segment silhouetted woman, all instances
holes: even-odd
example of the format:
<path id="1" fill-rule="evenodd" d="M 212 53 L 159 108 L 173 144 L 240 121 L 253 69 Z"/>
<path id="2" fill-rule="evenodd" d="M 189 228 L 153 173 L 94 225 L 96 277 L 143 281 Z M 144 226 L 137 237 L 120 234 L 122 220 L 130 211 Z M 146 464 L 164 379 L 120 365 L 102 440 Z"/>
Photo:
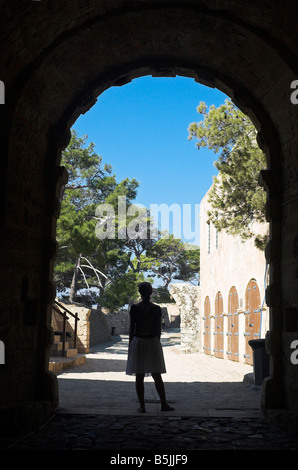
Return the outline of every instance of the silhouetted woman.
<path id="1" fill-rule="evenodd" d="M 175 409 L 167 404 L 164 385 L 161 374 L 166 372 L 163 353 L 160 341 L 162 318 L 162 312 L 160 307 L 150 301 L 152 290 L 151 283 L 144 282 L 139 285 L 139 291 L 142 298 L 141 302 L 132 305 L 130 311 L 130 327 L 128 356 L 126 374 L 136 376 L 136 390 L 140 405 L 139 411 L 145 413 L 144 388 L 144 377 L 150 375 L 154 380 L 156 389 L 159 395 L 161 403 L 161 411 L 170 411 Z"/>

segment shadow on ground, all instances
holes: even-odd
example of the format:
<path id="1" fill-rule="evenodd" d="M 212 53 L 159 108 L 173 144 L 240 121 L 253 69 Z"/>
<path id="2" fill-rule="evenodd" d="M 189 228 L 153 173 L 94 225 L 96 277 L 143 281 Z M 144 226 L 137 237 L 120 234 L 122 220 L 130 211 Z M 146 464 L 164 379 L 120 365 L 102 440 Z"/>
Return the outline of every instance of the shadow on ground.
<path id="1" fill-rule="evenodd" d="M 168 401 L 175 406 L 175 410 L 172 414 L 178 416 L 227 415 L 246 415 L 260 411 L 260 390 L 254 387 L 252 368 L 219 359 L 211 358 L 203 354 L 179 354 L 179 338 L 175 332 L 161 339 L 166 361 L 167 373 L 163 375 Z M 136 397 L 134 377 L 125 375 L 128 343 L 128 338 L 115 336 L 109 343 L 95 346 L 87 357 L 86 363 L 74 369 L 70 369 L 58 376 L 59 390 L 59 409 L 67 413 L 84 413 L 129 415 L 136 414 L 138 405 Z M 154 383 L 151 377 L 146 377 L 145 382 L 145 397 L 148 403 L 147 413 L 160 414 L 159 398 L 155 390 Z M 242 370 L 251 372 L 243 375 Z"/>

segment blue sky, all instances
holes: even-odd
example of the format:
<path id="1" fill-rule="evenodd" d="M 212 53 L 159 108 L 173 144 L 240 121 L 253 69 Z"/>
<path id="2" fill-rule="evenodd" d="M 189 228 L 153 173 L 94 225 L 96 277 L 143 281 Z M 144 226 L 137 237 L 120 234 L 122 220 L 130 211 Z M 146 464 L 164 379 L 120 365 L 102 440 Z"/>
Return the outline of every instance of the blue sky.
<path id="1" fill-rule="evenodd" d="M 201 116 L 197 113 L 196 108 L 201 101 L 218 106 L 224 102 L 226 96 L 218 90 L 211 89 L 197 83 L 192 79 L 180 77 L 172 78 L 163 78 L 141 77 L 122 87 L 112 87 L 99 96 L 96 104 L 84 115 L 80 116 L 73 126 L 80 136 L 88 134 L 88 141 L 95 143 L 95 151 L 103 157 L 103 162 L 111 164 L 118 181 L 126 177 L 135 178 L 140 184 L 136 202 L 149 208 L 151 204 L 186 204 L 191 205 L 200 204 L 201 199 L 212 184 L 212 177 L 216 172 L 213 163 L 217 156 L 212 152 L 204 149 L 198 150 L 194 141 L 188 141 L 188 127 L 191 122 L 201 120 Z"/>

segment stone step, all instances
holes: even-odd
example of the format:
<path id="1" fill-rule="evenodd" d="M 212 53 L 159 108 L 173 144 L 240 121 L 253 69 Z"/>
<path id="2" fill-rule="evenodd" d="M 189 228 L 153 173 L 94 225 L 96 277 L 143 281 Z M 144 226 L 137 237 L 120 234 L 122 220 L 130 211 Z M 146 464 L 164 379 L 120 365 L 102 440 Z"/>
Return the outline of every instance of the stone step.
<path id="1" fill-rule="evenodd" d="M 54 342 L 61 342 L 63 338 L 63 335 L 61 334 L 55 334 L 54 337 Z M 66 337 L 66 341 L 70 339 L 71 337 L 72 336 L 67 334 Z"/>
<path id="2" fill-rule="evenodd" d="M 61 373 L 65 370 L 69 368 L 80 366 L 80 365 L 85 364 L 86 360 L 86 356 L 82 354 L 78 354 L 78 355 L 68 358 L 55 356 L 50 358 L 49 369 L 50 371 L 56 374 L 60 374 Z"/>
<path id="3" fill-rule="evenodd" d="M 54 342 L 51 347 L 51 350 L 56 351 L 62 351 L 63 347 L 63 343 L 61 342 Z M 65 344 L 65 349 L 68 349 L 69 348 L 69 344 L 67 341 Z"/>
<path id="4" fill-rule="evenodd" d="M 77 349 L 66 349 L 64 352 L 64 356 L 62 350 L 54 350 L 52 349 L 50 353 L 50 356 L 55 357 L 63 357 L 67 358 L 76 356 L 78 353 Z"/>
<path id="5" fill-rule="evenodd" d="M 64 357 L 68 357 L 66 358 L 76 356 L 78 353 L 77 349 L 66 349 L 64 355 Z"/>

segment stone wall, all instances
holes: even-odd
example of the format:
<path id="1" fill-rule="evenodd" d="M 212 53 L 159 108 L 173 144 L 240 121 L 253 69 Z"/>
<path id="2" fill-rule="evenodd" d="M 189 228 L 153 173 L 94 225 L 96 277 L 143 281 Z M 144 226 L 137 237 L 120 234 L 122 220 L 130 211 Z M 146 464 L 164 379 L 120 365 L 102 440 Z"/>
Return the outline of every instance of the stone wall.
<path id="1" fill-rule="evenodd" d="M 77 348 L 79 353 L 89 353 L 92 346 L 109 341 L 110 339 L 110 333 L 104 313 L 98 311 L 85 306 L 81 304 L 77 304 L 66 302 L 60 302 L 61 305 L 66 307 L 73 314 L 77 313 L 79 318 L 77 325 Z M 70 332 L 71 336 L 70 342 L 70 347 L 74 347 L 74 336 L 75 320 L 71 315 L 67 315 L 68 319 L 66 326 L 66 331 Z M 53 310 L 52 315 L 52 326 L 55 331 L 62 331 L 62 321 L 60 315 Z"/>
<path id="2" fill-rule="evenodd" d="M 104 313 L 104 317 L 107 327 L 110 332 L 111 335 L 120 335 L 125 334 L 123 335 L 129 334 L 129 315 L 128 310 L 124 309 L 122 309 L 118 312 L 114 312 Z"/>
<path id="3" fill-rule="evenodd" d="M 92 346 L 110 341 L 112 336 L 125 335 L 129 335 L 129 315 L 128 310 L 122 309 L 118 312 L 99 311 L 95 309 L 91 309 L 81 304 L 65 302 L 58 302 L 74 314 L 77 313 L 79 318 L 77 326 L 77 348 L 79 353 L 89 353 Z M 172 326 L 179 327 L 179 313 L 176 304 L 160 304 L 162 309 L 163 323 L 163 328 L 168 328 Z M 75 319 L 70 315 L 68 315 L 68 320 L 66 324 L 66 331 L 70 333 L 71 337 L 69 341 L 70 347 L 74 347 L 74 337 Z M 52 327 L 54 331 L 62 331 L 63 327 L 62 317 L 53 309 L 52 314 Z"/>
<path id="4" fill-rule="evenodd" d="M 122 309 L 117 312 L 104 312 L 104 317 L 110 334 L 116 335 L 129 334 L 129 328 L 130 324 L 129 313 L 127 309 Z M 179 327 L 179 309 L 175 303 L 163 303 L 159 304 L 162 310 L 162 320 L 163 328 Z"/>
<path id="5" fill-rule="evenodd" d="M 95 309 L 92 309 L 90 314 L 89 321 L 90 348 L 95 345 L 107 342 L 111 340 L 111 336 L 109 327 L 107 323 L 105 314 L 102 312 Z"/>
<path id="6" fill-rule="evenodd" d="M 176 303 L 163 303 L 159 304 L 162 309 L 163 323 L 164 328 L 179 328 L 180 326 L 180 314 L 179 309 Z"/>

